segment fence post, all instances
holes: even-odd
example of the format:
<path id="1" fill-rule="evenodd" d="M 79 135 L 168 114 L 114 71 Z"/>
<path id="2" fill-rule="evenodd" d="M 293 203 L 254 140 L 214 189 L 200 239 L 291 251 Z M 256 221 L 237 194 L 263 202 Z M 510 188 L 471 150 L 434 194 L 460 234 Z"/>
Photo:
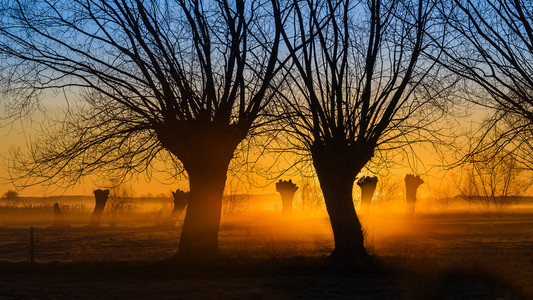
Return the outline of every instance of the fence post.
<path id="1" fill-rule="evenodd" d="M 33 227 L 30 227 L 30 263 L 33 264 L 34 262 L 34 237 L 33 233 L 34 229 Z"/>

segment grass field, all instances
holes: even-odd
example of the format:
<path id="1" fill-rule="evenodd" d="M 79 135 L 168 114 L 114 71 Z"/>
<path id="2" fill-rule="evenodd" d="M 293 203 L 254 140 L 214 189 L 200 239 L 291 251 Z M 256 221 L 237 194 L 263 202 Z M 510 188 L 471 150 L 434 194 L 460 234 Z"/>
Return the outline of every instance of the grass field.
<path id="1" fill-rule="evenodd" d="M 239 216 L 223 217 L 219 241 L 226 260 L 203 265 L 189 265 L 164 261 L 178 250 L 180 225 L 173 227 L 155 226 L 157 220 L 138 217 L 126 219 L 111 228 L 104 223 L 101 229 L 91 229 L 82 225 L 87 216 L 80 212 L 81 220 L 68 228 L 50 228 L 41 218 L 34 222 L 34 265 L 28 263 L 31 218 L 0 227 L 0 298 L 223 298 L 278 299 L 288 298 L 439 299 L 527 299 L 533 295 L 533 213 L 480 214 L 470 213 L 420 214 L 409 220 L 400 214 L 377 214 L 360 216 L 365 227 L 367 247 L 374 258 L 374 263 L 364 266 L 345 266 L 331 265 L 326 258 L 333 247 L 331 230 L 326 215 L 296 215 L 290 218 L 282 218 L 278 212 L 261 212 Z"/>

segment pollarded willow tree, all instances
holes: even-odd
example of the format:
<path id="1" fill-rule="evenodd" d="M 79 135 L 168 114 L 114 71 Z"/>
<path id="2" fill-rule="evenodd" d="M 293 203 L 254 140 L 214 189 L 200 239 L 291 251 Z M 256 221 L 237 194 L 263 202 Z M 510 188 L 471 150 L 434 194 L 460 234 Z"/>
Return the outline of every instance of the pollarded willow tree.
<path id="1" fill-rule="evenodd" d="M 532 1 L 516 0 L 448 0 L 441 2 L 440 9 L 449 33 L 445 43 L 441 44 L 445 54 L 436 60 L 461 78 L 465 83 L 460 95 L 466 100 L 492 111 L 493 115 L 486 120 L 478 140 L 477 146 L 472 148 L 469 154 L 465 156 L 465 162 L 469 162 L 482 156 L 486 157 L 489 161 L 506 152 L 512 152 L 512 156 L 522 162 L 524 168 L 533 169 L 533 11 Z"/>
<path id="2" fill-rule="evenodd" d="M 261 124 L 262 110 L 272 96 L 269 86 L 279 68 L 277 56 L 280 40 L 281 20 L 277 0 L 267 1 L 185 0 L 113 1 L 95 0 L 43 1 L 7 0 L 1 2 L 0 37 L 1 72 L 4 101 L 9 101 L 12 114 L 19 113 L 36 102 L 47 88 L 76 98 L 56 127 L 44 132 L 42 138 L 33 145 L 28 153 L 13 162 L 17 178 L 31 178 L 35 180 L 76 182 L 83 176 L 97 171 L 124 174 L 153 170 L 151 163 L 158 158 L 180 161 L 188 176 L 190 187 L 190 200 L 182 231 L 178 257 L 197 258 L 219 256 L 218 237 L 223 192 L 229 164 L 238 145 Z"/>
<path id="3" fill-rule="evenodd" d="M 301 142 L 310 155 L 324 196 L 334 235 L 335 248 L 330 257 L 344 261 L 365 259 L 367 254 L 364 244 L 364 234 L 353 204 L 352 193 L 355 178 L 364 166 L 373 158 L 375 151 L 381 151 L 393 146 L 392 141 L 405 138 L 408 133 L 417 130 L 417 126 L 407 126 L 410 118 L 415 116 L 422 106 L 430 101 L 417 92 L 432 69 L 432 65 L 422 59 L 422 52 L 430 47 L 431 40 L 426 38 L 426 31 L 430 29 L 433 1 L 376 0 L 368 1 L 293 1 L 289 19 L 293 24 L 286 26 L 282 34 L 294 67 L 289 73 L 292 77 L 292 93 L 286 93 L 283 107 L 289 112 L 286 118 L 289 132 Z"/>

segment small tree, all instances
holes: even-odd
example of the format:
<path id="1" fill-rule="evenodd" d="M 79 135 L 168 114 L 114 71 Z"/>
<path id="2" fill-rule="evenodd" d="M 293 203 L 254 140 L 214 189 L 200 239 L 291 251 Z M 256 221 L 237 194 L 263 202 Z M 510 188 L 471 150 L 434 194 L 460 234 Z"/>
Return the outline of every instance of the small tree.
<path id="1" fill-rule="evenodd" d="M 492 207 L 499 211 L 503 210 L 507 206 L 512 203 L 514 198 L 521 195 L 531 186 L 532 181 L 521 177 L 524 170 L 520 163 L 510 154 L 506 156 L 500 154 L 498 155 L 491 155 L 491 159 L 482 158 L 478 161 L 471 159 L 469 163 L 463 165 L 462 179 L 459 185 L 459 190 L 462 197 L 479 208 L 483 212 L 488 211 Z"/>
<path id="2" fill-rule="evenodd" d="M 244 211 L 248 209 L 251 203 L 251 196 L 245 181 L 241 180 L 243 179 L 238 176 L 243 174 L 237 170 L 232 170 L 231 176 L 225 188 L 225 193 L 223 199 L 223 206 L 222 210 L 225 215 L 235 215 Z"/>
<path id="3" fill-rule="evenodd" d="M 19 197 L 19 193 L 16 191 L 12 190 L 8 190 L 8 191 L 4 193 L 3 198 L 11 200 L 13 200 Z"/>
<path id="4" fill-rule="evenodd" d="M 375 176 L 365 176 L 361 178 L 357 181 L 357 185 L 361 188 L 361 212 L 369 212 L 372 203 L 372 199 L 377 186 L 378 180 L 379 179 Z"/>
<path id="5" fill-rule="evenodd" d="M 240 212 L 241 212 L 245 211 L 250 203 L 250 195 L 246 194 L 240 194 L 232 193 L 224 196 L 223 201 L 223 213 L 227 215 L 234 215 Z"/>
<path id="6" fill-rule="evenodd" d="M 416 176 L 411 174 L 407 174 L 404 179 L 405 183 L 406 194 L 407 214 L 411 216 L 413 216 L 414 215 L 417 198 L 417 191 L 419 186 L 425 182 L 419 177 L 421 176 Z"/>
<path id="7" fill-rule="evenodd" d="M 433 190 L 433 195 L 432 199 L 433 204 L 439 208 L 444 211 L 448 209 L 450 205 L 453 202 L 452 191 L 449 185 L 446 185 L 446 186 Z"/>
<path id="8" fill-rule="evenodd" d="M 380 209 L 385 209 L 389 208 L 396 207 L 400 205 L 404 208 L 403 196 L 401 192 L 402 188 L 401 188 L 404 184 L 403 180 L 397 178 L 392 176 L 381 175 L 377 185 L 377 192 L 375 192 L 374 199 L 373 203 L 375 207 L 380 207 Z"/>
<path id="9" fill-rule="evenodd" d="M 56 228 L 69 227 L 69 226 L 65 221 L 64 217 L 58 203 L 54 203 L 53 207 L 54 215 L 53 224 L 52 226 Z"/>
<path id="10" fill-rule="evenodd" d="M 186 192 L 179 189 L 178 189 L 174 192 L 172 192 L 174 206 L 171 215 L 171 217 L 175 217 L 175 218 L 179 217 L 180 213 L 184 210 L 187 205 L 189 201 L 189 196 L 190 198 L 189 192 Z"/>
<path id="11" fill-rule="evenodd" d="M 299 210 L 306 211 L 311 211 L 315 212 L 324 209 L 324 199 L 319 186 L 316 182 L 314 177 L 302 176 L 301 178 L 299 190 L 297 198 L 297 206 Z"/>
<path id="12" fill-rule="evenodd" d="M 105 190 L 99 189 L 93 191 L 95 198 L 95 207 L 92 215 L 90 221 L 89 226 L 92 227 L 99 227 L 103 213 L 104 210 L 110 193 L 108 189 Z"/>
<path id="13" fill-rule="evenodd" d="M 292 178 L 286 181 L 280 179 L 276 184 L 276 191 L 281 195 L 283 215 L 292 215 L 293 203 L 294 195 L 298 189 L 297 185 L 292 182 Z"/>
<path id="14" fill-rule="evenodd" d="M 118 214 L 126 210 L 130 209 L 132 205 L 133 191 L 122 184 L 110 189 L 107 205 L 109 213 L 111 216 L 111 226 L 116 226 L 117 218 Z"/>
<path id="15" fill-rule="evenodd" d="M 163 225 L 166 226 L 174 226 L 176 223 L 180 215 L 187 205 L 188 203 L 190 194 L 180 189 L 176 189 L 178 190 L 172 192 L 173 204 L 173 209 L 169 217 L 163 221 Z"/>

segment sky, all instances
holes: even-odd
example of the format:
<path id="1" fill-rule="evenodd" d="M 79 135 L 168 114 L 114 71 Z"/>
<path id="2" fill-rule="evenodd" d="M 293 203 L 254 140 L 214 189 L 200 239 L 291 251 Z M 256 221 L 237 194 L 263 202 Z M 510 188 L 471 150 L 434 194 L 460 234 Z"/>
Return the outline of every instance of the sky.
<path id="1" fill-rule="evenodd" d="M 9 126 L 5 123 L 1 123 L 0 132 L 2 143 L 0 143 L 0 195 L 9 190 L 18 190 L 10 181 L 7 164 L 12 150 L 17 148 L 25 149 L 35 133 L 39 130 L 39 117 L 35 116 L 32 122 L 15 122 Z M 387 171 L 389 180 L 403 179 L 404 175 L 416 171 L 421 174 L 430 186 L 426 187 L 427 193 L 432 189 L 439 188 L 446 184 L 447 173 L 435 166 L 440 164 L 440 158 L 432 148 L 415 146 L 418 161 L 410 160 L 412 168 L 407 166 L 406 161 Z M 168 194 L 178 188 L 188 191 L 188 184 L 186 178 L 173 182 L 166 181 L 162 175 L 154 174 L 150 181 L 141 173 L 134 181 L 126 183 L 134 192 L 135 196 Z M 67 189 L 51 186 L 38 185 L 19 190 L 21 196 L 79 195 L 90 195 L 94 189 L 102 187 L 99 179 L 95 177 L 86 177 L 80 182 Z M 274 183 L 276 179 L 267 180 L 260 176 L 245 173 L 240 181 L 230 176 L 228 180 L 228 192 L 247 193 L 270 193 L 275 191 Z M 292 179 L 296 182 L 302 181 L 295 170 L 287 175 L 280 177 L 284 179 Z M 372 175 L 378 170 L 362 170 L 361 175 Z M 247 182 L 251 178 L 256 183 L 252 185 Z"/>
<path id="2" fill-rule="evenodd" d="M 456 183 L 453 181 L 454 173 L 448 172 L 443 168 L 438 166 L 443 159 L 430 147 L 424 147 L 416 145 L 414 148 L 417 158 L 393 164 L 393 168 L 388 173 L 388 177 L 401 179 L 408 173 L 416 173 L 421 175 L 426 182 L 425 190 L 438 189 L 444 186 L 452 186 Z M 33 122 L 27 121 L 23 123 L 15 122 L 12 127 L 4 120 L 0 118 L 0 135 L 2 143 L 0 143 L 0 194 L 15 188 L 9 180 L 9 174 L 7 168 L 10 149 L 23 148 L 30 142 L 32 137 L 39 128 L 41 116 L 37 114 L 32 116 Z M 168 194 L 177 188 L 188 189 L 186 180 L 164 184 L 159 181 L 165 178 L 155 173 L 153 178 L 149 183 L 145 176 L 140 176 L 128 184 L 133 187 L 137 196 L 151 194 L 156 195 L 162 193 Z M 97 178 L 89 177 L 66 190 L 44 186 L 34 186 L 21 191 L 21 195 L 45 196 L 59 194 L 79 194 L 86 195 L 91 194 L 93 189 L 101 187 Z M 52 113 L 64 104 L 64 96 L 56 95 L 43 101 L 47 110 Z M 252 193 L 270 192 L 274 191 L 273 185 L 261 179 L 253 180 L 260 182 L 255 186 L 242 189 Z M 461 120 L 466 130 L 479 116 L 477 111 L 472 113 L 473 118 Z M 379 170 L 363 170 L 362 175 L 371 175 Z M 456 153 L 446 153 L 445 156 L 452 157 Z M 245 175 L 253 178 L 254 174 Z M 0 111 L 0 117 L 4 112 Z"/>
<path id="3" fill-rule="evenodd" d="M 376 175 L 388 184 L 397 183 L 403 183 L 404 176 L 409 173 L 419 174 L 426 183 L 419 188 L 419 197 L 431 197 L 438 193 L 458 194 L 457 188 L 459 175 L 457 170 L 447 170 L 443 165 L 443 157 L 430 144 L 415 144 L 412 151 L 400 159 L 393 159 L 385 169 L 378 169 L 370 163 L 370 169 L 363 169 L 359 176 Z M 23 150 L 30 144 L 33 136 L 39 131 L 43 117 L 43 113 L 35 112 L 30 119 L 20 120 L 10 123 L 4 119 L 0 119 L 0 135 L 1 139 L 0 148 L 0 196 L 9 190 L 18 190 L 10 181 L 7 164 L 12 150 L 19 148 Z M 167 195 L 178 188 L 185 190 L 189 189 L 187 180 L 184 176 L 175 181 L 168 181 L 164 175 L 154 173 L 152 178 L 148 179 L 144 174 L 140 174 L 132 181 L 124 184 L 132 191 L 134 196 Z M 227 183 L 226 193 L 251 193 L 258 194 L 275 192 L 275 183 L 278 179 L 275 173 L 271 175 L 269 180 L 254 173 L 237 173 L 238 178 L 229 175 Z M 99 188 L 105 188 L 101 179 L 94 176 L 84 178 L 79 182 L 66 189 L 53 186 L 38 185 L 19 190 L 21 196 L 82 195 L 91 195 L 93 190 Z M 484 115 L 483 111 L 474 109 L 460 118 L 453 120 L 455 127 L 463 127 L 455 130 L 459 132 L 471 128 L 475 128 Z M 53 114 L 66 104 L 64 96 L 56 96 L 43 99 L 43 111 L 47 114 Z M 282 179 L 291 179 L 297 183 L 303 180 L 297 170 L 292 170 L 287 174 L 281 176 Z M 267 166 L 272 164 L 267 155 L 261 163 Z M 449 151 L 443 155 L 448 159 L 454 157 L 455 153 Z M 310 165 L 305 165 L 307 175 L 312 168 Z M 278 170 L 284 168 L 283 164 L 275 165 Z M 533 194 L 530 189 L 529 194 Z M 353 188 L 357 191 L 358 187 Z"/>

